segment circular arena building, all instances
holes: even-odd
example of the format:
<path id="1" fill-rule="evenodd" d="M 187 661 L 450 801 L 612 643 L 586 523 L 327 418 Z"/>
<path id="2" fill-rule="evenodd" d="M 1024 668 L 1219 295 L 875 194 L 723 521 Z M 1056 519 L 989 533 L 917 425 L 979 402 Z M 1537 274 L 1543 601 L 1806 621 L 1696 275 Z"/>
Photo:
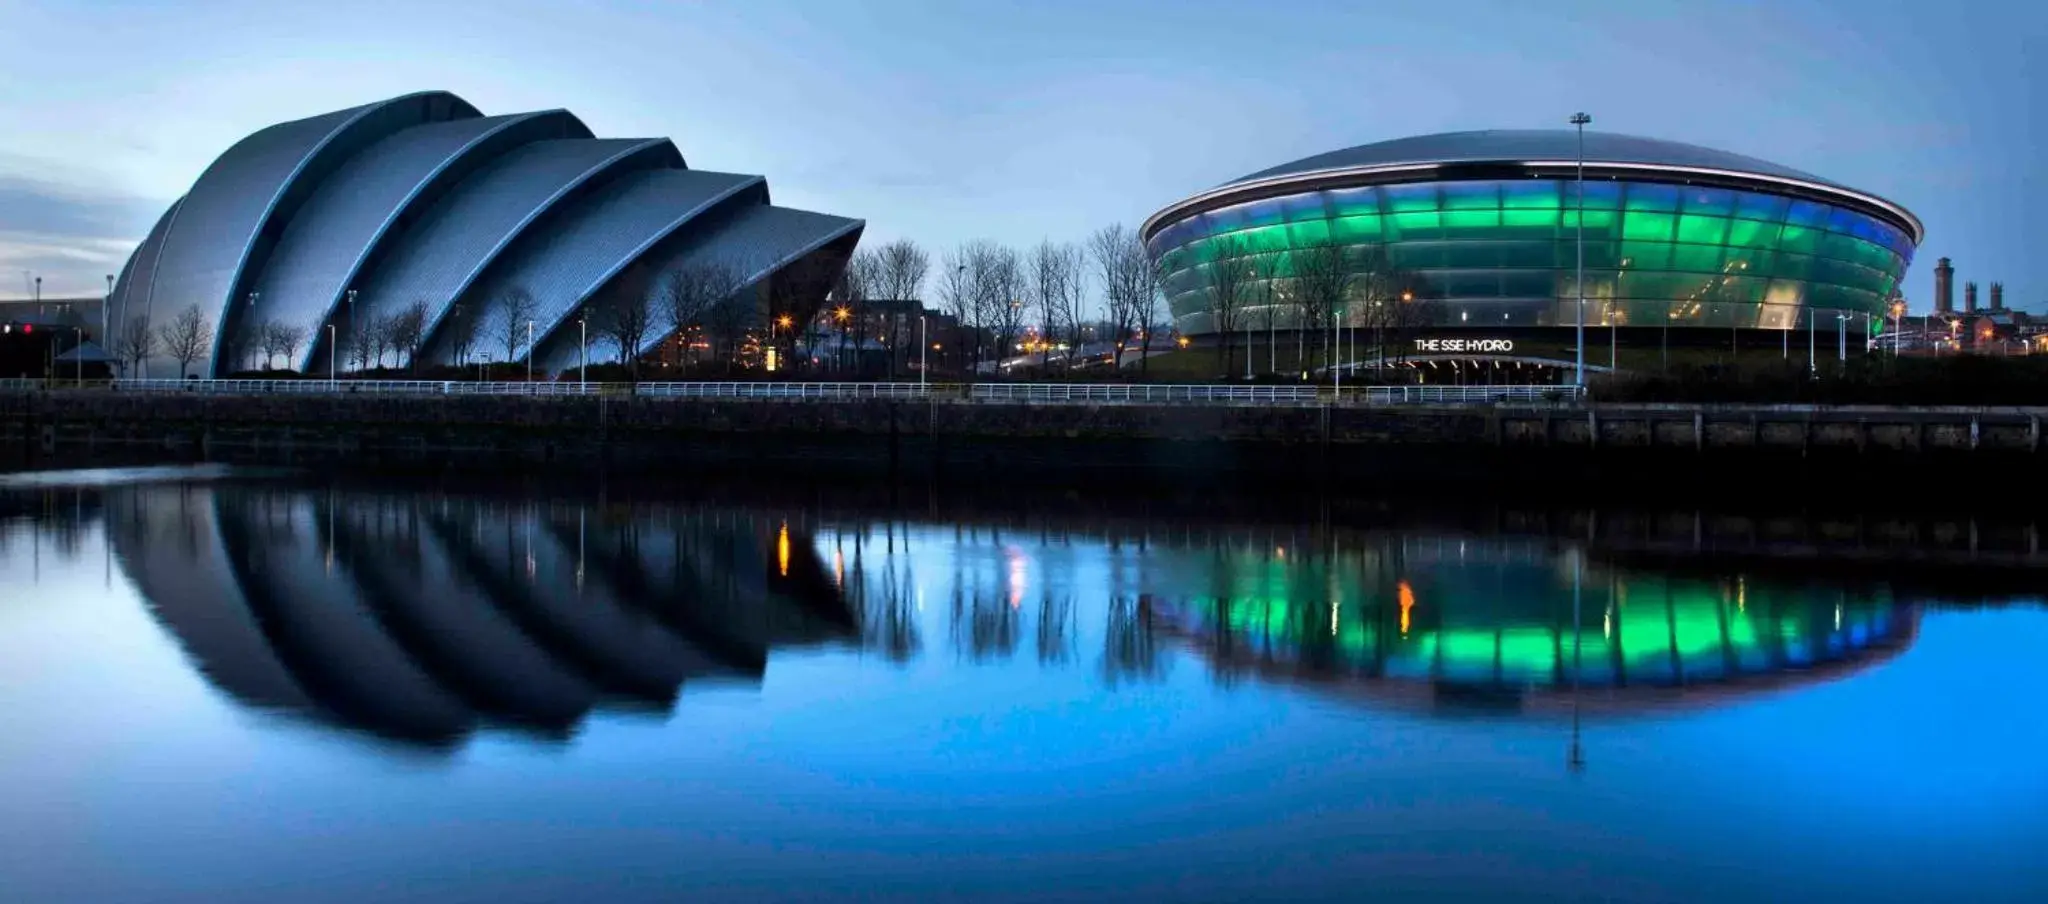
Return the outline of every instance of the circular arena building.
<path id="1" fill-rule="evenodd" d="M 565 109 L 488 116 L 456 94 L 430 90 L 269 126 L 228 147 L 162 216 L 125 265 L 109 298 L 112 347 L 147 374 L 214 376 L 275 367 L 323 374 L 367 367 L 529 362 L 545 373 L 592 361 L 646 355 L 670 334 L 659 296 L 680 273 L 715 279 L 725 304 L 750 305 L 744 320 L 787 314 L 808 320 L 853 251 L 864 225 L 858 220 L 773 206 L 764 177 L 690 169 L 676 146 L 666 138 L 601 138 Z M 607 347 L 597 326 L 607 316 L 645 320 L 644 330 L 619 330 Z"/>
<path id="2" fill-rule="evenodd" d="M 1575 131 L 1465 131 L 1406 138 L 1325 153 L 1254 173 L 1176 202 L 1147 219 L 1140 234 L 1160 268 L 1174 324 L 1183 334 L 1213 342 L 1222 329 L 1247 338 L 1326 323 L 1396 328 L 1405 349 L 1504 352 L 1518 348 L 1569 356 L 1580 314 L 1577 268 L 1583 202 L 1584 321 L 1591 360 L 1607 361 L 1602 345 L 1742 344 L 1747 337 L 1777 349 L 1787 330 L 1819 331 L 1831 356 L 1840 330 L 1853 338 L 1879 330 L 1924 229 L 1914 214 L 1884 198 L 1762 160 L 1669 141 L 1601 133 Z M 1310 251 L 1338 247 L 1353 274 L 1338 310 L 1318 316 L 1291 293 Z M 1221 310 L 1219 292 L 1237 299 Z"/>

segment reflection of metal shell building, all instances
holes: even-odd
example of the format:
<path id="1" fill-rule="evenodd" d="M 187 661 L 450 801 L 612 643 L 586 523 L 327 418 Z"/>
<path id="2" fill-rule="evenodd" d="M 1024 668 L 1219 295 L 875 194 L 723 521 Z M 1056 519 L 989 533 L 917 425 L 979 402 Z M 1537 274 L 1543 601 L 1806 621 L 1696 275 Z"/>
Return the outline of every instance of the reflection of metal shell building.
<path id="1" fill-rule="evenodd" d="M 1438 711 L 1520 711 L 1564 703 L 1574 686 L 1588 690 L 1594 708 L 1614 712 L 1714 701 L 1787 683 L 1809 682 L 1881 661 L 1911 641 L 1918 623 L 1914 610 L 1882 593 L 1853 594 L 1734 580 L 1717 582 L 1586 568 L 1579 577 L 1579 629 L 1574 631 L 1572 566 L 1569 557 L 1497 543 L 1404 541 L 1399 545 L 1339 557 L 1340 564 L 1242 561 L 1219 594 L 1161 601 L 1155 605 L 1223 673 L 1316 684 L 1379 703 Z"/>
<path id="2" fill-rule="evenodd" d="M 420 355 L 436 363 L 451 363 L 466 349 L 496 347 L 501 361 L 514 335 L 513 357 L 556 369 L 574 363 L 580 342 L 575 320 L 606 292 L 653 294 L 661 272 L 698 261 L 725 265 L 742 284 L 733 303 L 772 297 L 792 309 L 815 304 L 843 265 L 863 228 L 860 221 L 772 206 L 763 177 L 687 169 L 677 148 L 667 139 L 597 139 L 575 115 L 559 110 L 488 117 L 452 93 L 423 92 L 268 127 L 229 147 L 161 218 L 124 267 L 113 297 L 113 324 L 162 324 L 195 306 L 214 327 L 214 346 L 198 363 L 201 373 L 223 373 L 255 365 L 264 330 L 276 323 L 305 336 L 289 366 L 325 370 L 332 349 L 328 332 L 393 317 L 419 302 L 429 310 Z M 517 287 L 531 293 L 532 344 L 527 345 L 525 324 L 510 324 L 505 295 Z M 645 340 L 649 348 L 663 337 L 653 328 Z"/>
<path id="3" fill-rule="evenodd" d="M 759 678 L 771 647 L 857 637 L 859 628 L 823 572 L 808 537 L 793 542 L 787 566 L 777 562 L 769 526 L 740 522 L 594 523 L 576 513 L 486 510 L 476 504 L 258 489 L 209 489 L 169 486 L 119 491 L 108 498 L 107 519 L 116 554 L 157 617 L 173 633 L 207 680 L 241 703 L 414 743 L 448 745 L 487 725 L 509 726 L 550 738 L 571 731 L 592 708 L 667 711 L 685 681 L 700 678 Z"/>
<path id="4" fill-rule="evenodd" d="M 1406 138 L 1326 153 L 1255 173 L 1177 202 L 1149 218 L 1140 233 L 1166 275 L 1166 292 L 1179 330 L 1195 334 L 1214 332 L 1203 286 L 1219 249 L 1234 249 L 1274 263 L 1281 278 L 1292 275 L 1291 253 L 1332 241 L 1362 261 L 1365 249 L 1385 249 L 1385 263 L 1416 281 L 1434 324 L 1449 328 L 1515 330 L 1576 325 L 1577 139 L 1571 131 L 1478 131 Z M 1834 314 L 1846 313 L 1875 329 L 1923 233 L 1914 215 L 1884 199 L 1765 161 L 1678 143 L 1590 132 L 1584 137 L 1584 213 L 1586 324 L 1767 329 L 1837 328 Z M 1283 302 L 1272 312 L 1279 328 L 1292 328 L 1294 312 Z M 1253 307 L 1242 320 L 1266 329 L 1267 311 Z"/>

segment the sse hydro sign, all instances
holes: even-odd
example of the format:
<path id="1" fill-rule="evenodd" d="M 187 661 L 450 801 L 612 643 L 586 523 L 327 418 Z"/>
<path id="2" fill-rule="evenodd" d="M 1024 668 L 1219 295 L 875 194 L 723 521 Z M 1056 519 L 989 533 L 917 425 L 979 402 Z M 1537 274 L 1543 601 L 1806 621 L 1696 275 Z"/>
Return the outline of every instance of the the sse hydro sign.
<path id="1" fill-rule="evenodd" d="M 1513 341 L 1509 339 L 1491 338 L 1422 338 L 1414 340 L 1415 350 L 1419 353 L 1511 353 L 1513 349 Z"/>

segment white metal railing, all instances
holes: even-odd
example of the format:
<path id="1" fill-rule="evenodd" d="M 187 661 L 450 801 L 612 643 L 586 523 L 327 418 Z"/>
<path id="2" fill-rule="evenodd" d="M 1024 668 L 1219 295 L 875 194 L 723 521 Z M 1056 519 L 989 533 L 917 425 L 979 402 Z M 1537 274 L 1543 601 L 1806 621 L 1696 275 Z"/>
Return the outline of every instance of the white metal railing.
<path id="1" fill-rule="evenodd" d="M 1481 385 L 1475 386 L 1404 385 L 1400 386 L 1366 386 L 1347 389 L 1339 396 L 1340 400 L 1355 399 L 1354 393 L 1362 395 L 1365 405 L 1415 404 L 1484 404 L 1506 402 L 1551 402 L 1576 401 L 1584 390 L 1574 386 L 1538 385 Z"/>
<path id="2" fill-rule="evenodd" d="M 630 391 L 642 396 L 671 398 L 802 399 L 919 399 L 929 397 L 937 386 L 913 383 L 869 383 L 853 382 L 831 383 L 670 382 L 639 384 Z"/>
<path id="3" fill-rule="evenodd" d="M 1425 385 L 1320 387 L 1311 385 L 1126 384 L 1057 383 L 988 383 L 972 385 L 899 383 L 711 382 L 590 383 L 568 382 L 479 382 L 416 380 L 115 380 L 95 384 L 118 392 L 250 395 L 301 395 L 324 394 L 540 396 L 634 395 L 653 398 L 780 400 L 888 400 L 953 399 L 1002 403 L 1118 403 L 1307 404 L 1326 402 L 1369 405 L 1526 403 L 1576 401 L 1583 392 L 1575 387 L 1538 385 L 1462 386 Z M 0 380 L 0 389 L 34 390 L 46 384 L 37 380 Z"/>
<path id="4" fill-rule="evenodd" d="M 973 385 L 970 397 L 976 401 L 1070 403 L 1078 402 L 1117 403 L 1146 402 L 1276 402 L 1313 403 L 1319 399 L 1319 387 L 1298 385 L 1115 384 L 1055 383 L 997 383 Z"/>

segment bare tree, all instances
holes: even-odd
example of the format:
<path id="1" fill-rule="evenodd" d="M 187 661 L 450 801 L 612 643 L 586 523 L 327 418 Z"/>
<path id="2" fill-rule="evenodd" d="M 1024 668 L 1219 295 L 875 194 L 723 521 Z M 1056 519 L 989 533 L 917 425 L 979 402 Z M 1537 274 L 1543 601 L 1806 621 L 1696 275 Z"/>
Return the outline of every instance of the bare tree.
<path id="1" fill-rule="evenodd" d="M 740 282 L 740 276 L 735 268 L 725 262 L 708 260 L 687 262 L 662 274 L 656 301 L 667 325 L 679 342 L 688 343 L 690 330 L 711 327 L 717 309 L 730 301 Z"/>
<path id="2" fill-rule="evenodd" d="M 1102 284 L 1111 340 L 1115 344 L 1117 366 L 1121 366 L 1125 350 L 1135 341 L 1139 344 L 1141 375 L 1146 369 L 1144 350 L 1156 325 L 1159 293 L 1164 273 L 1151 259 L 1138 234 L 1118 223 L 1097 231 L 1089 240 L 1089 252 L 1095 263 L 1098 278 Z"/>
<path id="3" fill-rule="evenodd" d="M 498 325 L 500 329 L 497 337 L 505 351 L 505 362 L 517 360 L 521 346 L 530 340 L 532 329 L 529 323 L 535 318 L 538 308 L 538 302 L 534 295 L 523 286 L 514 286 L 501 293 L 499 307 L 504 311 L 504 320 Z"/>
<path id="4" fill-rule="evenodd" d="M 869 250 L 859 250 L 851 256 L 831 291 L 833 324 L 840 330 L 840 341 L 836 347 L 843 353 L 851 339 L 857 366 L 859 350 L 867 339 L 868 301 L 873 298 L 880 281 L 882 265 L 877 252 Z"/>
<path id="5" fill-rule="evenodd" d="M 637 383 L 642 348 L 655 323 L 655 309 L 650 300 L 644 267 L 635 265 L 613 280 L 600 293 L 591 312 L 590 326 L 613 345 L 621 363 L 626 365 L 631 380 Z"/>
<path id="6" fill-rule="evenodd" d="M 179 379 L 187 378 L 191 364 L 205 355 L 213 344 L 214 332 L 197 304 L 185 308 L 171 321 L 158 330 L 157 336 L 166 354 L 179 363 Z"/>
<path id="7" fill-rule="evenodd" d="M 302 326 L 274 321 L 266 330 L 279 355 L 285 359 L 285 369 L 291 369 L 296 359 L 296 354 L 307 336 L 307 329 Z"/>
<path id="8" fill-rule="evenodd" d="M 1287 275 L 1290 265 L 1286 251 L 1251 257 L 1253 280 L 1248 293 L 1249 316 L 1246 324 L 1248 331 L 1262 322 L 1267 329 L 1269 371 L 1277 371 L 1276 353 L 1273 347 L 1275 314 L 1291 291 Z M 1254 369 L 1254 362 L 1250 360 L 1252 345 L 1248 338 L 1246 346 L 1248 372 Z"/>
<path id="9" fill-rule="evenodd" d="M 356 370 L 367 370 L 370 366 L 373 341 L 376 330 L 376 319 L 371 316 L 356 316 L 352 314 L 347 324 L 346 341 L 349 353 L 347 359 Z"/>
<path id="10" fill-rule="evenodd" d="M 429 315 L 429 305 L 425 299 L 417 299 L 390 319 L 390 341 L 395 351 L 403 358 L 408 369 L 417 370 L 416 359 L 423 341 Z"/>
<path id="11" fill-rule="evenodd" d="M 1327 351 L 1327 344 L 1321 336 L 1325 335 L 1337 310 L 1351 296 L 1356 274 L 1350 249 L 1339 241 L 1324 239 L 1297 248 L 1292 256 L 1294 275 L 1292 300 L 1296 311 L 1297 359 L 1306 356 L 1301 336 L 1311 329 L 1319 332 L 1318 346 Z M 1309 364 L 1303 364 L 1304 369 L 1314 369 Z"/>
<path id="12" fill-rule="evenodd" d="M 1250 257 L 1253 251 L 1240 236 L 1228 235 L 1216 240 L 1213 246 L 1213 260 L 1204 266 L 1202 291 L 1211 320 L 1211 326 L 1218 339 L 1218 356 L 1223 376 L 1228 377 L 1232 372 L 1234 335 L 1239 326 L 1238 322 L 1249 297 L 1254 271 Z"/>
<path id="13" fill-rule="evenodd" d="M 157 336 L 151 329 L 147 315 L 136 315 L 128 319 L 114 350 L 117 357 L 130 365 L 130 370 L 145 377 L 144 367 L 148 360 L 157 354 Z"/>
<path id="14" fill-rule="evenodd" d="M 393 347 L 394 325 L 394 317 L 381 315 L 369 318 L 365 324 L 366 334 L 366 347 L 373 356 L 375 367 L 383 368 L 385 356 Z"/>
<path id="15" fill-rule="evenodd" d="M 1027 322 L 1030 287 L 1022 257 L 1015 249 L 1007 246 L 994 245 L 979 272 L 981 278 L 977 287 L 977 305 L 983 312 L 982 320 L 989 325 L 998 348 L 997 361 L 1013 349 Z"/>
<path id="16" fill-rule="evenodd" d="M 940 275 L 939 294 L 941 302 L 960 328 L 979 333 L 977 297 L 975 284 L 978 277 L 970 274 L 970 270 L 977 270 L 984 255 L 983 249 L 990 243 L 976 241 L 967 243 L 947 253 L 943 261 Z M 978 357 L 978 337 L 976 353 Z"/>
<path id="17" fill-rule="evenodd" d="M 284 357 L 288 369 L 292 357 L 306 335 L 305 328 L 276 321 L 267 321 L 257 330 L 257 346 L 263 355 L 263 370 L 273 369 L 277 358 Z"/>
<path id="18" fill-rule="evenodd" d="M 899 302 L 908 301 L 918 302 L 921 315 L 923 286 L 931 264 L 929 255 L 912 240 L 900 239 L 878 248 L 879 270 L 876 289 L 877 297 Z M 893 380 L 900 359 L 903 366 L 907 366 L 906 347 L 899 332 L 909 325 L 900 317 L 892 315 L 889 319 L 889 346 L 891 350 L 891 376 Z"/>
<path id="19" fill-rule="evenodd" d="M 1071 349 L 1066 361 L 1071 369 L 1071 351 L 1083 344 L 1082 329 L 1086 296 L 1086 255 L 1080 247 L 1071 243 L 1054 243 L 1048 240 L 1040 243 L 1032 252 L 1030 264 L 1031 295 L 1044 324 L 1044 338 L 1048 347 L 1045 359 L 1050 364 L 1050 347 L 1065 341 Z"/>

